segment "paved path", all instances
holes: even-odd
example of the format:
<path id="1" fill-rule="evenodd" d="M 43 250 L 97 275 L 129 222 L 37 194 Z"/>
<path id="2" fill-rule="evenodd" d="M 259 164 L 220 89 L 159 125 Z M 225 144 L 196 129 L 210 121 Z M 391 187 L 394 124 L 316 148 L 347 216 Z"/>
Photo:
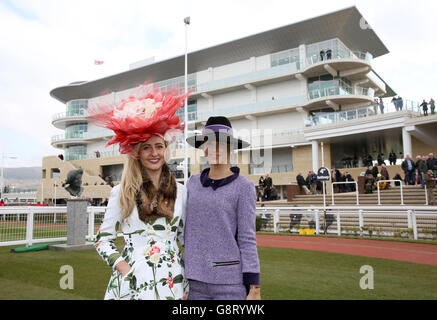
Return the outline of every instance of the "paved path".
<path id="1" fill-rule="evenodd" d="M 348 254 L 353 255 L 380 258 L 389 259 L 437 266 L 437 245 L 412 243 L 354 239 L 331 238 L 296 236 L 264 235 L 257 235 L 257 245 L 267 247 L 276 247 L 309 250 Z"/>

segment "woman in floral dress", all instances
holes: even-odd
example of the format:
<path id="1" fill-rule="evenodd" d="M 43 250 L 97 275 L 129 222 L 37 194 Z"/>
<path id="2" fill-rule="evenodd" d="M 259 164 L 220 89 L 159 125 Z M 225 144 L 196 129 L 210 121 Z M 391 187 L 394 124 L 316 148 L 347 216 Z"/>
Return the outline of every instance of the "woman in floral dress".
<path id="1" fill-rule="evenodd" d="M 184 232 L 186 197 L 186 187 L 176 182 L 166 162 L 166 151 L 168 151 L 169 132 L 181 129 L 179 118 L 174 116 L 175 112 L 183 103 L 186 95 L 164 94 L 148 87 L 148 91 L 139 98 L 131 97 L 108 113 L 107 105 L 99 105 L 94 109 L 88 109 L 94 123 L 113 130 L 116 136 L 107 144 L 120 143 L 120 152 L 129 155 L 124 169 L 121 183 L 112 189 L 105 216 L 96 238 L 95 245 L 98 253 L 113 270 L 104 298 L 109 299 L 138 300 L 174 300 L 186 299 L 188 292 L 188 283 L 184 275 L 184 264 L 181 250 L 184 245 Z M 124 238 L 124 248 L 120 254 L 114 242 L 120 231 Z"/>

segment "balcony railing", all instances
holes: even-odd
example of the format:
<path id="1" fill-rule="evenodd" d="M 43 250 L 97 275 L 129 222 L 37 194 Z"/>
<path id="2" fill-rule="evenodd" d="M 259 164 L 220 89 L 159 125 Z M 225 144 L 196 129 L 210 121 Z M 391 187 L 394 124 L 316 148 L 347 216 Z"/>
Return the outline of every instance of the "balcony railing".
<path id="1" fill-rule="evenodd" d="M 321 88 L 309 90 L 308 95 L 308 100 L 318 99 L 324 97 L 340 95 L 359 95 L 372 97 L 368 88 L 357 86 L 352 87 L 352 86 L 347 85 L 345 82 L 341 81 L 340 82 Z"/>
<path id="2" fill-rule="evenodd" d="M 272 110 L 283 107 L 295 106 L 303 103 L 307 100 L 305 96 L 301 95 L 302 96 L 297 96 L 279 99 L 270 100 L 252 103 L 243 105 L 235 106 L 228 108 L 219 108 L 215 110 L 201 111 L 197 111 L 197 121 L 205 121 L 211 116 L 217 115 L 221 115 L 229 117 L 241 115 L 247 115 L 259 112 L 267 111 Z"/>
<path id="3" fill-rule="evenodd" d="M 66 160 L 78 160 L 93 159 L 102 158 L 113 157 L 123 155 L 118 151 L 99 151 L 98 153 L 94 152 L 95 153 L 87 153 L 89 154 L 79 153 L 73 152 L 66 154 Z"/>
<path id="4" fill-rule="evenodd" d="M 84 139 L 85 140 L 90 139 L 94 139 L 113 136 L 114 134 L 111 130 L 107 129 L 102 129 L 100 130 L 96 130 L 87 132 L 85 131 L 76 131 L 65 134 L 56 135 L 52 137 L 52 143 L 59 141 L 70 140 Z"/>
<path id="5" fill-rule="evenodd" d="M 285 165 L 287 164 L 281 165 L 274 165 L 270 167 L 265 165 L 256 165 L 252 164 L 249 166 L 249 170 L 250 174 L 256 174 L 277 173 L 283 173 L 292 172 L 293 168 L 291 164 Z"/>
<path id="6" fill-rule="evenodd" d="M 66 118 L 77 117 L 87 117 L 88 115 L 87 110 L 83 109 L 76 111 L 70 111 L 54 114 L 52 117 L 52 121 L 54 121 Z"/>
<path id="7" fill-rule="evenodd" d="M 319 54 L 315 54 L 306 58 L 306 63 L 307 67 L 317 63 L 331 61 L 346 59 L 369 61 L 372 59 L 371 55 L 363 52 L 357 51 L 352 51 L 347 49 L 339 52 L 337 52 L 334 49 L 335 54 L 334 52 L 329 58 L 325 53 L 322 60 L 322 57 L 319 52 Z"/>
<path id="8" fill-rule="evenodd" d="M 382 114 L 379 104 L 372 104 L 372 105 L 349 110 L 333 112 L 325 113 L 327 112 L 320 112 L 308 117 L 305 121 L 305 126 L 307 127 L 320 125 L 325 124 L 330 124 L 357 119 L 367 118 L 378 114 Z M 403 106 L 403 110 L 409 111 L 411 112 L 420 113 L 419 103 L 409 100 L 404 100 Z M 384 103 L 384 108 L 383 113 L 386 114 L 401 112 L 394 108 L 391 103 Z"/>

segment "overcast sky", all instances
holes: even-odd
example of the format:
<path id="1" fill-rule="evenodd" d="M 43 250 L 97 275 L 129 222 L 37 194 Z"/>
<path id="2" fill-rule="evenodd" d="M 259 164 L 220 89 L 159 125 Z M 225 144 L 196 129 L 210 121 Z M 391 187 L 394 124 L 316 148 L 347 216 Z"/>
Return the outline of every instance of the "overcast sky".
<path id="1" fill-rule="evenodd" d="M 64 132 L 50 125 L 53 114 L 65 111 L 65 105 L 50 97 L 49 93 L 52 89 L 75 81 L 96 79 L 127 70 L 130 63 L 154 56 L 156 61 L 184 54 L 185 50 L 183 17 L 191 16 L 188 40 L 189 51 L 197 50 L 300 21 L 355 5 L 390 51 L 387 55 L 374 60 L 373 65 L 378 74 L 398 93 L 404 98 L 418 101 L 437 97 L 437 67 L 436 60 L 437 0 L 375 0 L 355 1 L 341 0 L 331 1 L 321 0 L 303 1 L 247 0 L 194 1 L 96 0 L 0 0 L 0 151 L 9 155 L 18 156 L 16 160 L 5 159 L 6 167 L 31 166 L 41 166 L 42 157 L 62 153 L 50 145 L 51 136 Z M 104 60 L 104 64 L 99 66 L 94 65 L 95 59 Z"/>

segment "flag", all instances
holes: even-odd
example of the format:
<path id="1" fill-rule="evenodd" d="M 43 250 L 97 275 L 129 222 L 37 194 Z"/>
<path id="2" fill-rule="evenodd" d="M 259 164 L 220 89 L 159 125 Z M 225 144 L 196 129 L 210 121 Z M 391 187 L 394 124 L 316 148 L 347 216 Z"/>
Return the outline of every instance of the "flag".
<path id="1" fill-rule="evenodd" d="M 94 63 L 96 65 L 102 65 L 104 62 L 105 61 L 99 60 L 95 60 Z"/>

